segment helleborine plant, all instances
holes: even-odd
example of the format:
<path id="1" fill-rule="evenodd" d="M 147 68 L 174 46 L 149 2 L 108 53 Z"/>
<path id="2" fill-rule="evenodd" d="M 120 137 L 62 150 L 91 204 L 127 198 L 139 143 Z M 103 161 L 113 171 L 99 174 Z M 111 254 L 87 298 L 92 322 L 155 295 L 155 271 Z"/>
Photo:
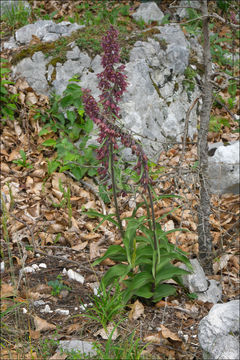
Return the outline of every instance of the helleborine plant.
<path id="1" fill-rule="evenodd" d="M 96 216 L 102 218 L 99 227 L 103 221 L 108 220 L 118 227 L 122 236 L 123 245 L 111 245 L 104 255 L 95 261 L 93 265 L 99 264 L 102 260 L 109 258 L 119 263 L 113 266 L 107 271 L 102 280 L 104 286 L 108 286 L 118 279 L 123 285 L 123 300 L 126 304 L 134 296 L 150 299 L 156 302 L 167 296 L 174 294 L 176 290 L 174 286 L 163 282 L 172 279 L 181 285 L 181 275 L 190 273 L 172 264 L 173 260 L 181 261 L 191 270 L 191 264 L 184 252 L 179 249 L 168 241 L 167 236 L 172 231 L 164 232 L 155 218 L 153 202 L 160 199 L 156 196 L 153 200 L 153 182 L 149 174 L 148 159 L 141 146 L 132 136 L 118 125 L 117 121 L 120 117 L 118 103 L 127 87 L 126 76 L 123 72 L 124 65 L 117 66 L 120 60 L 119 45 L 117 41 L 118 32 L 112 25 L 101 43 L 103 49 L 102 64 L 104 70 L 97 76 L 100 80 L 98 87 L 102 92 L 98 104 L 88 89 L 83 89 L 83 102 L 86 113 L 99 128 L 99 139 L 100 146 L 97 151 L 98 157 L 102 164 L 98 171 L 103 181 L 110 173 L 117 221 L 114 219 L 115 214 L 105 215 L 92 210 L 86 212 L 90 216 Z M 118 142 L 131 149 L 133 154 L 137 156 L 137 163 L 133 169 L 138 175 L 137 183 L 142 186 L 144 203 L 138 204 L 131 217 L 126 218 L 127 225 L 124 231 L 117 202 L 117 190 L 115 176 L 116 171 L 115 164 L 118 158 Z M 147 215 L 137 218 L 136 213 L 139 207 L 145 204 L 147 209 Z M 149 203 L 144 195 L 148 195 Z M 174 229 L 178 231 L 182 229 Z"/>

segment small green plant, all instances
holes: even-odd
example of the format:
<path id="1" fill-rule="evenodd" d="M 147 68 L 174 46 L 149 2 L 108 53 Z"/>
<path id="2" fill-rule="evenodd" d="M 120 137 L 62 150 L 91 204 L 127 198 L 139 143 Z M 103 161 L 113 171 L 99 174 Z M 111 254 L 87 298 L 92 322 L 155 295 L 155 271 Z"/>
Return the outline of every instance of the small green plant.
<path id="1" fill-rule="evenodd" d="M 184 72 L 185 78 L 183 81 L 183 85 L 185 89 L 189 92 L 193 92 L 195 88 L 195 78 L 197 74 L 196 69 L 195 71 L 192 67 L 188 66 L 185 70 Z"/>
<path id="2" fill-rule="evenodd" d="M 10 27 L 12 31 L 13 30 L 28 24 L 28 20 L 31 13 L 31 9 L 30 8 L 26 6 L 26 2 L 19 1 L 15 2 L 12 2 L 6 5 L 3 10 L 1 16 L 1 21 L 5 22 L 6 26 Z"/>
<path id="3" fill-rule="evenodd" d="M 141 355 L 143 351 L 146 347 L 146 345 L 141 345 L 139 338 L 135 339 L 135 333 L 130 334 L 129 338 L 121 340 L 116 343 L 112 340 L 113 335 L 117 325 L 116 325 L 111 332 L 107 342 L 103 345 L 99 343 L 95 343 L 95 350 L 96 348 L 98 358 L 104 360 L 112 359 L 117 360 L 139 360 L 142 358 Z"/>
<path id="4" fill-rule="evenodd" d="M 39 358 L 41 358 L 43 360 L 48 360 L 53 354 L 59 345 L 59 340 L 56 340 L 51 338 L 47 338 L 43 340 L 40 339 L 39 344 L 38 350 Z"/>
<path id="5" fill-rule="evenodd" d="M 27 162 L 27 159 L 25 151 L 21 149 L 19 152 L 21 157 L 20 159 L 14 160 L 13 159 L 13 163 L 17 164 L 18 166 L 23 167 L 30 169 L 34 168 L 33 167 L 33 165 L 31 165 L 31 164 Z"/>
<path id="6" fill-rule="evenodd" d="M 86 308 L 83 316 L 89 318 L 98 322 L 102 325 L 105 330 L 108 323 L 114 319 L 117 315 L 121 315 L 125 306 L 123 302 L 122 293 L 120 288 L 120 284 L 116 281 L 107 289 L 102 281 L 100 284 L 97 294 L 90 297 L 91 301 L 94 304 L 90 308 Z"/>
<path id="7" fill-rule="evenodd" d="M 209 131 L 215 132 L 219 132 L 221 130 L 222 126 L 230 127 L 229 120 L 225 118 L 213 116 L 210 117 L 209 127 Z"/>
<path id="8" fill-rule="evenodd" d="M 145 29 L 146 25 L 145 21 L 141 18 L 142 19 L 136 20 L 135 21 L 135 22 L 137 25 L 141 30 Z"/>
<path id="9" fill-rule="evenodd" d="M 91 177 L 97 174 L 98 161 L 96 158 L 95 152 L 96 146 L 92 145 L 87 145 L 88 140 L 90 139 L 93 128 L 93 124 L 92 120 L 85 116 L 84 109 L 82 103 L 82 94 L 81 87 L 75 83 L 70 83 L 64 92 L 62 97 L 54 95 L 51 99 L 51 105 L 49 109 L 43 113 L 39 112 L 35 115 L 35 119 L 40 118 L 45 125 L 44 125 L 39 133 L 39 136 L 43 136 L 49 133 L 55 133 L 59 135 L 57 140 L 50 138 L 41 144 L 48 147 L 52 147 L 57 150 L 57 158 L 48 162 L 48 173 L 49 175 L 58 169 L 59 172 L 70 171 L 77 180 L 81 179 L 85 174 Z M 78 81 L 77 77 L 70 79 L 70 81 Z M 65 115 L 62 110 L 60 110 L 64 109 Z"/>
<path id="10" fill-rule="evenodd" d="M 195 293 L 187 293 L 187 297 L 188 295 L 189 299 L 194 300 L 198 299 L 198 295 Z"/>
<path id="11" fill-rule="evenodd" d="M 48 284 L 52 289 L 51 294 L 54 296 L 58 296 L 62 290 L 71 290 L 71 288 L 66 285 L 63 284 L 62 276 L 60 275 L 58 275 L 56 279 L 56 280 L 49 281 Z"/>
<path id="12" fill-rule="evenodd" d="M 61 182 L 61 178 L 59 181 L 59 189 L 63 195 L 63 197 L 60 203 L 52 203 L 53 206 L 57 208 L 60 208 L 67 207 L 68 211 L 68 218 L 69 226 L 71 226 L 72 210 L 71 199 L 71 195 L 70 188 L 67 188 L 67 190 L 65 190 Z"/>
<path id="13" fill-rule="evenodd" d="M 6 65 L 9 62 L 5 59 L 0 57 L 0 78 L 1 82 L 0 87 L 0 112 L 1 120 L 4 121 L 10 119 L 10 120 L 14 120 L 15 119 L 15 115 L 17 111 L 17 101 L 18 95 L 16 94 L 11 94 L 6 87 L 6 85 L 13 84 L 15 84 L 13 82 L 8 80 L 8 76 L 11 71 Z"/>

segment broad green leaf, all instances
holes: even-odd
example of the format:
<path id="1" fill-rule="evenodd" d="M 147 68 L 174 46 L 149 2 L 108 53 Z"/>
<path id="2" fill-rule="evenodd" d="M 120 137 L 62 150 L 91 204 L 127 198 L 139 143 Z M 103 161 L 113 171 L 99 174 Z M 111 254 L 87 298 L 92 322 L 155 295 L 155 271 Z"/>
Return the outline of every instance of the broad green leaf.
<path id="1" fill-rule="evenodd" d="M 104 276 L 102 280 L 105 285 L 106 286 L 107 286 L 111 283 L 117 278 L 119 279 L 119 281 L 127 275 L 131 269 L 131 267 L 127 265 L 122 264 L 118 264 L 110 268 Z"/>
<path id="2" fill-rule="evenodd" d="M 125 280 L 122 282 L 126 284 L 128 289 L 132 291 L 136 289 L 138 289 L 142 287 L 148 283 L 153 281 L 152 275 L 150 273 L 146 272 L 141 272 L 137 274 L 134 274 L 132 278 L 130 279 Z"/>
<path id="3" fill-rule="evenodd" d="M 70 105 L 71 105 L 73 100 L 72 95 L 69 95 L 65 96 L 61 99 L 60 104 L 63 108 L 65 108 Z"/>
<path id="4" fill-rule="evenodd" d="M 76 113 L 73 111 L 67 110 L 67 117 L 71 124 L 72 126 L 75 121 L 76 119 Z"/>
<path id="5" fill-rule="evenodd" d="M 171 296 L 169 295 L 174 295 L 176 293 L 176 289 L 172 286 L 168 284 L 161 284 L 159 285 L 158 285 L 154 292 L 153 299 L 154 302 L 158 302 L 159 301 L 164 297 Z"/>
<path id="6" fill-rule="evenodd" d="M 95 266 L 97 265 L 105 259 L 108 258 L 113 259 L 115 260 L 118 256 L 124 260 L 121 261 L 126 261 L 126 253 L 124 249 L 119 245 L 111 245 L 108 249 L 103 256 L 95 261 L 94 260 L 93 266 Z"/>
<path id="7" fill-rule="evenodd" d="M 42 128 L 38 134 L 40 136 L 42 136 L 51 132 L 51 128 L 50 130 L 49 125 L 45 126 Z"/>
<path id="8" fill-rule="evenodd" d="M 52 139 L 49 139 L 45 141 L 42 143 L 42 145 L 47 146 L 55 146 L 56 144 L 56 140 Z"/>
<path id="9" fill-rule="evenodd" d="M 152 284 L 147 284 L 142 287 L 138 289 L 133 291 L 134 295 L 145 298 L 147 299 L 152 297 L 153 295 L 153 291 L 152 293 L 151 288 Z"/>
<path id="10" fill-rule="evenodd" d="M 157 273 L 156 278 L 156 282 L 154 283 L 158 284 L 162 281 L 170 279 L 174 276 L 189 274 L 190 272 L 172 265 L 171 264 L 167 264 L 158 272 Z"/>

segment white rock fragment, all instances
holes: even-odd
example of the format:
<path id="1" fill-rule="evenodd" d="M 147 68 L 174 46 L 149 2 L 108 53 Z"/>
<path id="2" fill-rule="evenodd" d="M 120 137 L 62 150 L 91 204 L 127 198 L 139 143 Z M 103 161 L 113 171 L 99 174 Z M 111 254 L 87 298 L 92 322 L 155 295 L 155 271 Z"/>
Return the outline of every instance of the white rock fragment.
<path id="1" fill-rule="evenodd" d="M 29 266 L 26 267 L 20 270 L 21 275 L 22 274 L 27 273 L 34 273 L 35 271 L 35 269 L 33 267 Z"/>
<path id="2" fill-rule="evenodd" d="M 5 269 L 5 264 L 3 260 L 0 265 L 0 272 L 3 273 L 4 273 Z"/>
<path id="3" fill-rule="evenodd" d="M 49 305 L 48 304 L 44 307 L 45 308 L 39 311 L 42 313 L 53 313 L 53 311 L 51 310 Z"/>
<path id="4" fill-rule="evenodd" d="M 37 264 L 33 264 L 32 267 L 35 271 L 38 271 L 39 270 L 39 266 Z"/>
<path id="5" fill-rule="evenodd" d="M 67 315 L 65 316 L 69 315 L 69 310 L 66 310 L 58 308 L 58 309 L 55 310 L 55 312 L 61 315 Z"/>
<path id="6" fill-rule="evenodd" d="M 80 282 L 82 284 L 83 284 L 85 280 L 83 276 L 76 272 L 71 269 L 70 268 L 67 272 L 67 274 L 69 278 L 70 279 Z"/>
<path id="7" fill-rule="evenodd" d="M 37 307 L 43 305 L 45 305 L 45 302 L 42 300 L 38 300 L 34 301 L 33 305 Z"/>
<path id="8" fill-rule="evenodd" d="M 39 266 L 39 268 L 47 268 L 47 265 L 44 263 L 40 263 Z"/>
<path id="9" fill-rule="evenodd" d="M 28 312 L 26 308 L 21 309 L 23 310 L 23 314 L 26 314 Z"/>

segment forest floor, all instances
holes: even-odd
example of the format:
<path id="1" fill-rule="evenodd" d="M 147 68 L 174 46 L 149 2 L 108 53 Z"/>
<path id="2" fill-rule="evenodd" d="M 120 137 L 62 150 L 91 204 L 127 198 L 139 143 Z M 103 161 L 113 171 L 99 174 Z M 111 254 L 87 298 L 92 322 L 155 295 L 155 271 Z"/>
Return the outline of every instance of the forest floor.
<path id="1" fill-rule="evenodd" d="M 1 359 L 78 359 L 68 354 L 54 355 L 60 340 L 80 339 L 105 345 L 106 341 L 100 322 L 83 316 L 84 312 L 80 305 L 92 303 L 94 289 L 105 272 L 114 262 L 107 259 L 95 268 L 91 266 L 94 260 L 104 253 L 110 244 L 121 244 L 121 237 L 111 222 L 106 221 L 95 231 L 99 221 L 84 214 L 85 210 L 92 209 L 109 214 L 115 212 L 113 203 L 105 204 L 100 197 L 94 179 L 86 177 L 78 182 L 67 174 L 55 172 L 49 174 L 47 160 L 56 158 L 54 151 L 41 145 L 42 141 L 38 134 L 41 128 L 41 123 L 33 119 L 34 109 L 24 101 L 19 104 L 19 118 L 15 121 L 1 122 L 1 167 L 2 221 L 1 254 L 4 270 L 1 274 L 1 340 L 2 344 Z M 147 344 L 144 355 L 152 359 L 201 359 L 202 355 L 197 336 L 198 323 L 209 311 L 213 305 L 195 299 L 184 289 L 177 287 L 177 295 L 169 297 L 155 304 L 146 301 L 138 300 L 127 306 L 117 318 L 121 322 L 117 329 L 123 345 L 135 330 L 135 337 L 140 339 L 142 344 Z M 197 151 L 196 138 L 187 144 L 186 150 L 182 154 L 182 144 L 177 144 L 160 154 L 156 170 L 161 170 L 155 187 L 156 195 L 169 194 L 180 195 L 181 198 L 163 198 L 155 204 L 156 217 L 162 217 L 161 224 L 164 229 L 168 230 L 185 227 L 189 232 L 175 232 L 169 235 L 169 241 L 188 253 L 191 258 L 198 257 L 197 214 L 197 207 L 199 196 L 199 188 L 194 170 L 188 180 L 181 172 L 181 168 L 189 169 L 197 162 Z M 213 274 L 207 278 L 220 281 L 223 291 L 222 301 L 226 302 L 239 297 L 239 195 L 227 194 L 221 196 L 211 195 L 212 212 L 210 220 L 214 257 Z M 209 131 L 209 142 L 227 142 L 239 140 L 239 134 L 235 132 L 236 124 L 224 108 L 216 108 L 212 114 L 228 119 L 230 126 L 222 125 L 217 132 Z M 14 89 L 30 99 L 34 97 L 35 107 L 49 107 L 49 99 L 36 93 L 22 81 Z M 134 206 L 142 201 L 141 197 L 124 196 L 118 198 L 122 217 L 130 216 Z M 19 150 L 25 150 L 28 166 L 22 166 L 12 161 L 19 160 Z M 51 1 L 51 7 L 44 6 L 45 13 L 50 13 L 58 1 Z M 71 269 L 83 277 L 73 279 L 68 276 Z M 146 214 L 146 209 L 142 206 L 138 208 L 137 217 Z M 169 1 L 162 1 L 162 10 L 166 10 Z M 134 0 L 132 7 L 137 6 L 138 2 Z M 69 190 L 69 198 L 64 190 Z M 61 180 L 62 189 L 58 186 Z"/>

